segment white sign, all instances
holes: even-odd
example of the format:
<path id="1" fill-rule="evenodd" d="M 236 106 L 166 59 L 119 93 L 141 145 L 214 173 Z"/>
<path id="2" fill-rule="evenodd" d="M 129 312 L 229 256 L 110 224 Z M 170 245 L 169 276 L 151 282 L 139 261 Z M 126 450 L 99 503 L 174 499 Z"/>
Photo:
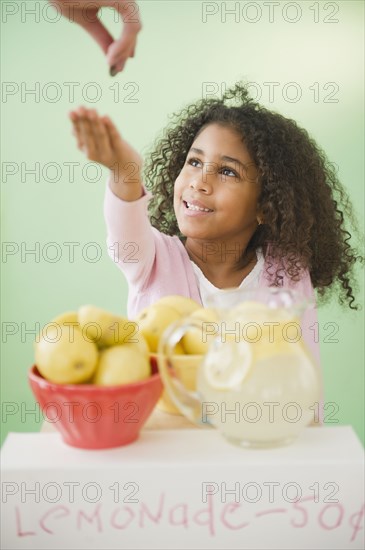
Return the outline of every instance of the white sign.
<path id="1" fill-rule="evenodd" d="M 364 455 L 362 446 L 350 427 L 313 427 L 307 429 L 297 441 L 289 446 L 263 450 L 240 449 L 228 444 L 215 430 L 144 430 L 138 441 L 128 446 L 112 450 L 88 451 L 72 448 L 63 443 L 58 433 L 46 434 L 10 434 L 2 448 L 2 548 L 11 549 L 180 549 L 306 549 L 363 549 L 364 542 Z"/>

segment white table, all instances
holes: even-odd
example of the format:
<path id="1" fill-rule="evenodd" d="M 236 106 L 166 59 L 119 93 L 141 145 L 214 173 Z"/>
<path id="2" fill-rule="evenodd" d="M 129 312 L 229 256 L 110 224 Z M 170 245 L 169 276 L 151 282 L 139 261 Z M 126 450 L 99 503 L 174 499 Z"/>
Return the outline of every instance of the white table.
<path id="1" fill-rule="evenodd" d="M 145 429 L 137 442 L 128 446 L 102 451 L 86 451 L 69 447 L 63 443 L 58 433 L 10 433 L 2 448 L 2 549 L 173 549 L 330 549 L 359 549 L 364 547 L 364 450 L 350 426 L 307 428 L 296 442 L 289 446 L 265 450 L 239 449 L 228 443 L 214 430 L 190 429 Z"/>

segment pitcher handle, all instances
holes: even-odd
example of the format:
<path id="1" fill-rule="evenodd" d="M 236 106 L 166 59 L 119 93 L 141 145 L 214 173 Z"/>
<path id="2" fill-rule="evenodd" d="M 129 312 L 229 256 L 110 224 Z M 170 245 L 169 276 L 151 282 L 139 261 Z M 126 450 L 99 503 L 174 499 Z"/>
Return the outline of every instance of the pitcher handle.
<path id="1" fill-rule="evenodd" d="M 173 357 L 173 349 L 189 329 L 196 328 L 201 329 L 201 321 L 189 318 L 185 318 L 174 322 L 165 330 L 160 340 L 158 348 L 158 356 L 157 358 L 159 371 L 164 385 L 167 391 L 169 396 L 175 405 L 188 420 L 200 427 L 213 427 L 206 418 L 202 414 L 202 402 L 197 391 L 188 390 L 177 377 L 172 377 L 170 365 L 174 368 Z"/>

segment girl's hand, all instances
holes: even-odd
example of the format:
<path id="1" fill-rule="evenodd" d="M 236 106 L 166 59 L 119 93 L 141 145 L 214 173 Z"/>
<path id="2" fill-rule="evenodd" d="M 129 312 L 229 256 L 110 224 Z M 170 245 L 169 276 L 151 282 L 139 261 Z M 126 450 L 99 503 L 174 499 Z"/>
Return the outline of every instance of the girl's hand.
<path id="1" fill-rule="evenodd" d="M 142 162 L 142 158 L 121 136 L 114 124 L 108 116 L 99 116 L 96 110 L 80 107 L 76 111 L 72 111 L 68 114 L 73 125 L 73 134 L 76 138 L 78 148 L 83 151 L 89 160 L 100 163 L 110 169 L 116 177 L 116 181 L 127 182 L 140 182 L 141 178 Z M 134 179 L 130 178 L 133 173 Z"/>

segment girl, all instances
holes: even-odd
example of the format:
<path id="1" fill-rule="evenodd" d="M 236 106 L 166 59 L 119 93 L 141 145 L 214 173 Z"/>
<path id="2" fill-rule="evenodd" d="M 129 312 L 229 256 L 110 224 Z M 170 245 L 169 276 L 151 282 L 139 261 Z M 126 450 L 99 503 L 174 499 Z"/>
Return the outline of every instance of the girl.
<path id="1" fill-rule="evenodd" d="M 322 302 L 331 288 L 337 290 L 340 303 L 346 303 L 355 310 L 353 269 L 356 261 L 363 260 L 349 242 L 351 236 L 345 227 L 345 217 L 356 227 L 350 203 L 331 164 L 307 132 L 294 122 L 257 104 L 250 98 L 246 87 L 238 83 L 221 98 L 203 99 L 189 106 L 178 114 L 159 142 L 146 167 L 144 184 L 141 175 L 142 162 L 140 157 L 120 135 L 109 117 L 100 117 L 95 110 L 80 108 L 70 114 L 78 144 L 90 160 L 99 162 L 112 170 L 105 196 L 105 213 L 108 235 L 109 253 L 125 275 L 129 285 L 128 316 L 133 319 L 140 310 L 165 295 L 180 294 L 205 304 L 206 294 L 230 287 L 252 288 L 268 286 L 292 287 L 308 297 L 312 297 L 314 288 Z M 304 337 L 319 363 L 319 351 L 314 339 L 313 325 L 317 320 L 315 308 L 303 320 Z"/>

